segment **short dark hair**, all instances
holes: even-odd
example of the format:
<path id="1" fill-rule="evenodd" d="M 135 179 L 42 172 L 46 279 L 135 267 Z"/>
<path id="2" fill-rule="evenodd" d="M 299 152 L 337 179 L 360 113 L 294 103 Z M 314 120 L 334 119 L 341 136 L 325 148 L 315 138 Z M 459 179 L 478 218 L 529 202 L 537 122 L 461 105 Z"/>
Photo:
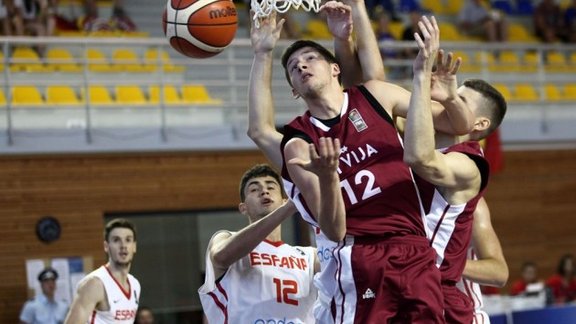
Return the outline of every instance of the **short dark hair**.
<path id="1" fill-rule="evenodd" d="M 489 128 L 482 134 L 481 138 L 484 138 L 490 134 L 500 126 L 507 110 L 507 104 L 505 99 L 500 92 L 486 81 L 479 79 L 471 79 L 464 81 L 463 85 L 480 93 L 487 101 L 487 105 L 481 107 L 481 114 L 483 114 L 490 119 L 491 123 Z"/>
<path id="2" fill-rule="evenodd" d="M 104 232 L 104 238 L 107 243 L 109 240 L 109 236 L 112 230 L 116 228 L 124 228 L 129 229 L 133 232 L 134 240 L 135 242 L 136 240 L 136 229 L 134 224 L 127 220 L 122 218 L 118 218 L 110 221 L 106 224 Z"/>
<path id="3" fill-rule="evenodd" d="M 281 61 L 285 72 L 285 76 L 290 85 L 292 85 L 290 79 L 287 66 L 288 60 L 293 53 L 302 48 L 307 47 L 311 47 L 316 51 L 327 61 L 330 63 L 340 64 L 339 63 L 334 54 L 320 44 L 316 42 L 309 40 L 298 40 L 287 47 L 282 55 Z M 340 81 L 340 75 L 339 77 L 339 83 Z"/>
<path id="4" fill-rule="evenodd" d="M 257 164 L 245 172 L 241 179 L 239 190 L 241 202 L 244 202 L 246 197 L 244 191 L 246 186 L 250 180 L 256 178 L 269 176 L 275 179 L 278 183 L 281 189 L 282 194 L 284 197 L 284 192 L 282 182 L 280 177 L 278 173 L 272 168 L 266 164 Z"/>

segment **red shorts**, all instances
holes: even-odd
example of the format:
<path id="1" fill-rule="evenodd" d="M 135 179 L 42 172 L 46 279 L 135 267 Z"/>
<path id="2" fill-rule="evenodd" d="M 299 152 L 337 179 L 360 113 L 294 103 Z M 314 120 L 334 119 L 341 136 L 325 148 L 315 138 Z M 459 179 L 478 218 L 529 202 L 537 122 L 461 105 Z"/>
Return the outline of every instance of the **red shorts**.
<path id="1" fill-rule="evenodd" d="M 339 264 L 335 278 L 338 286 L 334 299 L 336 303 L 336 323 L 386 323 L 390 321 L 397 323 L 444 323 L 444 306 L 440 280 L 440 273 L 435 264 L 436 254 L 425 237 L 411 236 L 400 236 L 383 239 L 348 238 L 345 245 L 340 244 L 334 251 L 335 260 Z"/>
<path id="2" fill-rule="evenodd" d="M 442 289 L 444 297 L 445 309 L 445 315 L 446 323 L 463 324 L 469 324 L 473 322 L 474 314 L 474 307 L 471 299 L 456 287 L 452 285 L 442 285 Z"/>

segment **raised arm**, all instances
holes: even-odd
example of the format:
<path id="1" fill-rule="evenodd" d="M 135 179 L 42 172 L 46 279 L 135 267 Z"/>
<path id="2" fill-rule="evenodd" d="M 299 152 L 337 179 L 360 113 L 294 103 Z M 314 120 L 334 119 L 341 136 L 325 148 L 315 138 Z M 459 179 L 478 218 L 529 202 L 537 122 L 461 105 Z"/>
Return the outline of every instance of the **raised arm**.
<path id="1" fill-rule="evenodd" d="M 219 278 L 232 264 L 248 254 L 287 218 L 295 214 L 297 211 L 292 201 L 288 201 L 280 207 L 261 219 L 234 233 L 223 231 L 216 233 L 211 240 L 209 244 L 209 252 L 214 268 L 216 278 Z"/>
<path id="2" fill-rule="evenodd" d="M 465 155 L 457 152 L 443 154 L 435 149 L 435 137 L 431 105 L 431 78 L 432 70 L 439 48 L 439 38 L 438 27 L 434 18 L 423 17 L 419 24 L 424 40 L 416 33 L 415 37 L 419 47 L 419 52 L 414 62 L 413 90 L 411 95 L 404 134 L 404 161 L 410 165 L 417 174 L 439 187 L 443 192 L 444 197 L 452 204 L 465 203 L 479 191 L 481 179 L 480 172 L 474 161 Z"/>
<path id="3" fill-rule="evenodd" d="M 340 63 L 342 71 L 342 78 L 344 87 L 349 87 L 363 83 L 369 80 L 385 80 L 385 72 L 377 41 L 363 0 L 348 0 L 343 3 L 334 1 L 330 1 L 321 7 L 322 11 L 326 12 L 328 25 L 331 32 L 334 37 L 334 42 L 335 54 Z M 355 37 L 353 37 L 352 31 L 354 31 Z"/>
<path id="4" fill-rule="evenodd" d="M 345 206 L 343 200 L 339 177 L 337 171 L 340 152 L 340 143 L 338 139 L 320 138 L 317 149 L 313 144 L 309 144 L 299 138 L 292 138 L 285 146 L 285 154 L 287 162 L 287 167 L 291 177 L 296 185 L 301 191 L 308 206 L 315 217 L 323 233 L 331 240 L 336 242 L 342 240 L 346 233 Z"/>
<path id="5" fill-rule="evenodd" d="M 506 284 L 509 274 L 509 270 L 498 238 L 492 225 L 489 209 L 484 197 L 478 204 L 475 210 L 472 237 L 472 245 L 478 259 L 476 260 L 468 260 L 464 269 L 463 276 L 468 279 L 483 285 L 502 287 Z"/>
<path id="6" fill-rule="evenodd" d="M 276 21 L 276 14 L 272 13 L 268 19 L 261 19 L 259 28 L 254 26 L 254 20 L 251 20 L 252 25 L 250 34 L 254 55 L 250 77 L 248 97 L 248 135 L 262 151 L 275 169 L 280 170 L 282 166 L 282 158 L 280 150 L 280 143 L 282 139 L 282 134 L 277 131 L 275 126 L 274 111 L 274 105 L 271 88 L 272 78 L 273 50 L 280 35 L 284 20 Z"/>
<path id="7" fill-rule="evenodd" d="M 79 284 L 71 306 L 65 321 L 64 324 L 83 324 L 88 322 L 92 313 L 96 308 L 99 303 L 106 300 L 105 290 L 102 282 L 97 277 L 91 277 L 79 283 Z"/>

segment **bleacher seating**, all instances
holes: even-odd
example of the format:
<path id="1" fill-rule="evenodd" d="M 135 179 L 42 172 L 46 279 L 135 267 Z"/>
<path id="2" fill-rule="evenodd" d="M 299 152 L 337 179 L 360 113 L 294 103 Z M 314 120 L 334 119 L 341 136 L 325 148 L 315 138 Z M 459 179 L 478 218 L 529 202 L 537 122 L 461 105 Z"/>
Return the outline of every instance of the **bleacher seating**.
<path id="1" fill-rule="evenodd" d="M 78 97 L 73 88 L 68 86 L 62 85 L 53 85 L 47 87 L 46 92 L 46 104 L 51 105 L 77 105 L 82 104 Z"/>

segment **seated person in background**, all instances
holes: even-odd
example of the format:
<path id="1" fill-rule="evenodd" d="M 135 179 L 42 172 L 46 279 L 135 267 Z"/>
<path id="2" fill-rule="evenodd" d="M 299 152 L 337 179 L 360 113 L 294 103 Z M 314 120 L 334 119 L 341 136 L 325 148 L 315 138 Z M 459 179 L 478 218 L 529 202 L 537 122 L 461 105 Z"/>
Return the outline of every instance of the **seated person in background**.
<path id="1" fill-rule="evenodd" d="M 5 36 L 23 35 L 21 17 L 20 15 L 17 15 L 16 8 L 15 0 L 0 0 L 0 35 Z"/>
<path id="2" fill-rule="evenodd" d="M 488 8 L 489 4 L 484 4 L 482 0 L 468 0 L 459 12 L 457 20 L 461 31 L 466 34 L 472 36 L 478 36 L 487 41 L 492 42 L 501 42 L 507 40 L 507 24 L 504 16 L 502 12 L 494 10 Z"/>
<path id="3" fill-rule="evenodd" d="M 551 288 L 555 304 L 562 304 L 576 300 L 576 277 L 575 279 L 576 272 L 574 266 L 574 257 L 570 254 L 566 254 L 560 259 L 557 270 L 557 273 L 546 280 L 546 286 Z"/>
<path id="4" fill-rule="evenodd" d="M 562 40 L 565 36 L 562 16 L 560 7 L 556 4 L 554 0 L 542 0 L 539 5 L 535 8 L 533 16 L 535 32 L 536 36 L 540 38 L 543 41 L 548 43 L 555 42 Z"/>
<path id="5" fill-rule="evenodd" d="M 537 295 L 544 291 L 544 283 L 538 279 L 538 271 L 537 267 L 535 263 L 530 261 L 526 261 L 522 266 L 521 273 L 521 278 L 515 281 L 512 285 L 510 292 L 511 295 L 514 296 L 520 295 L 529 296 Z"/>
<path id="6" fill-rule="evenodd" d="M 576 43 L 576 0 L 572 0 L 571 5 L 566 8 L 564 14 L 564 24 L 566 28 L 566 35 L 567 33 L 566 41 L 570 43 Z"/>

